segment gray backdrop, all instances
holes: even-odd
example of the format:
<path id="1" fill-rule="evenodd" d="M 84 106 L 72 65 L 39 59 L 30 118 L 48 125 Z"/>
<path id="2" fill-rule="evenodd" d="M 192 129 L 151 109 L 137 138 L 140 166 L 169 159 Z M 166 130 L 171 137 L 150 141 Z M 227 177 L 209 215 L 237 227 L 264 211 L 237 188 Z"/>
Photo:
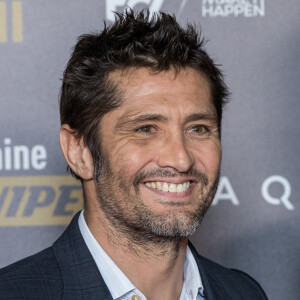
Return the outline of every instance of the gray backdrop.
<path id="1" fill-rule="evenodd" d="M 214 202 L 201 227 L 191 239 L 200 253 L 226 266 L 244 270 L 257 279 L 265 289 L 270 299 L 300 299 L 300 270 L 299 169 L 299 139 L 300 49 L 300 4 L 298 0 L 281 1 L 277 0 L 128 0 L 85 0 L 59 1 L 33 0 L 13 1 L 0 1 L 0 236 L 0 268 L 49 246 L 62 232 L 72 216 L 81 206 L 82 197 L 78 183 L 73 181 L 66 172 L 66 165 L 59 149 L 58 138 L 59 125 L 58 98 L 62 73 L 77 37 L 81 34 L 102 29 L 104 20 L 110 21 L 112 17 L 110 10 L 122 10 L 126 4 L 136 9 L 148 6 L 151 11 L 162 10 L 174 13 L 184 26 L 188 20 L 201 25 L 203 33 L 209 40 L 206 48 L 216 61 L 221 64 L 232 93 L 231 102 L 225 109 L 222 140 L 224 152 L 221 182 Z"/>

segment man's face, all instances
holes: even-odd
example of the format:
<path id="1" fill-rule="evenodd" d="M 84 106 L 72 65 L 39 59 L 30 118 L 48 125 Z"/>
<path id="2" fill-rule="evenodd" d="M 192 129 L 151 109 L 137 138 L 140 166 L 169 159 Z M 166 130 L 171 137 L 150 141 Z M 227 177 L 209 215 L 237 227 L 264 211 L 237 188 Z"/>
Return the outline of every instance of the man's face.
<path id="1" fill-rule="evenodd" d="M 221 156 L 221 147 L 215 109 L 211 99 L 209 84 L 205 78 L 198 72 L 190 68 L 181 70 L 175 77 L 174 71 L 170 71 L 152 74 L 145 67 L 124 73 L 118 72 L 111 74 L 111 79 L 116 82 L 123 95 L 123 102 L 121 106 L 105 115 L 100 123 L 100 131 L 102 162 L 96 162 L 97 184 L 99 203 L 107 218 L 119 232 L 142 235 L 177 236 L 187 236 L 194 232 L 200 223 L 214 196 L 218 181 Z"/>

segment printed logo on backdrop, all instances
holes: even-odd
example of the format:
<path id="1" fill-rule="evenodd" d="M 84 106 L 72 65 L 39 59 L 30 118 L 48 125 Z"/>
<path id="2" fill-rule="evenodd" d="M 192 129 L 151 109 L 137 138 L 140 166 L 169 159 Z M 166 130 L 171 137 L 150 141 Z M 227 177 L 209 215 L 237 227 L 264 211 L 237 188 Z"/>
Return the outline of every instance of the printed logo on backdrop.
<path id="1" fill-rule="evenodd" d="M 202 0 L 202 16 L 205 17 L 249 17 L 247 18 L 256 17 L 265 17 L 265 0 Z"/>
<path id="2" fill-rule="evenodd" d="M 269 177 L 263 182 L 261 189 L 261 192 L 262 196 L 266 202 L 272 205 L 282 205 L 288 210 L 295 210 L 294 205 L 290 202 L 291 190 L 291 186 L 289 182 L 285 177 L 278 175 L 274 175 Z M 281 191 L 279 197 L 274 196 L 270 191 L 271 190 L 271 186 L 275 186 L 274 185 L 281 187 Z"/>
<path id="3" fill-rule="evenodd" d="M 11 41 L 14 43 L 23 43 L 23 16 L 22 1 L 0 1 L 0 43 L 5 43 Z"/>
<path id="4" fill-rule="evenodd" d="M 127 8 L 129 7 L 133 9 L 139 9 L 137 10 L 148 8 L 151 15 L 152 13 L 160 11 L 164 2 L 164 0 L 106 0 L 106 19 L 112 22 L 114 21 L 114 11 L 123 11 Z M 182 0 L 179 6 L 177 11 L 175 13 L 178 18 L 179 18 L 186 4 L 187 0 Z"/>
<path id="5" fill-rule="evenodd" d="M 15 143 L 12 139 L 7 137 L 0 141 L 0 174 L 1 178 L 0 185 L 0 226 L 21 226 L 44 225 L 67 225 L 76 212 L 83 208 L 83 197 L 80 183 L 70 176 L 32 176 L 32 174 L 38 173 L 43 171 L 48 167 L 47 156 L 47 150 L 45 146 L 40 144 L 31 146 Z M 10 174 L 16 175 L 18 172 L 22 172 L 22 176 L 10 176 Z"/>

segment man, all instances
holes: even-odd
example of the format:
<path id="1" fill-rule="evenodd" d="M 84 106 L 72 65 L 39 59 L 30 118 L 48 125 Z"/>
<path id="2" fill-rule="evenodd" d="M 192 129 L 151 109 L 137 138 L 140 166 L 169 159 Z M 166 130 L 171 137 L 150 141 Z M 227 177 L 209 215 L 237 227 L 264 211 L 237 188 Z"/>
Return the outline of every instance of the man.
<path id="1" fill-rule="evenodd" d="M 99 35 L 85 35 L 80 37 L 64 73 L 60 105 L 61 120 L 60 141 L 62 150 L 72 174 L 82 182 L 85 202 L 83 211 L 77 214 L 62 236 L 48 249 L 5 268 L 0 272 L 0 299 L 162 299 L 167 300 L 232 299 L 267 299 L 259 284 L 246 274 L 239 271 L 227 269 L 200 256 L 187 239 L 198 227 L 216 192 L 219 176 L 221 156 L 221 145 L 220 141 L 222 109 L 228 95 L 221 72 L 203 49 L 203 42 L 190 24 L 186 30 L 180 27 L 173 16 L 163 13 L 151 18 L 143 12 L 136 15 L 130 10 L 122 14 L 117 14 L 113 25 L 103 30 Z"/>

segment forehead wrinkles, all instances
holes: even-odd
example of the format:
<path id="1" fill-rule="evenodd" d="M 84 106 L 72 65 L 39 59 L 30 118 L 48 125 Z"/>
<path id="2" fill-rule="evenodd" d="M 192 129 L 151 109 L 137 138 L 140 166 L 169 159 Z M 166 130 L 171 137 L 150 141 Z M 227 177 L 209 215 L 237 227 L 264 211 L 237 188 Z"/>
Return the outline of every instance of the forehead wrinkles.
<path id="1" fill-rule="evenodd" d="M 209 83 L 205 77 L 199 72 L 190 68 L 181 70 L 177 75 L 174 70 L 165 71 L 157 73 L 152 72 L 146 68 L 130 68 L 130 69 L 115 71 L 111 73 L 109 78 L 115 82 L 123 95 L 123 109 L 128 108 L 126 104 L 129 104 L 130 108 L 134 109 L 139 108 L 144 111 L 145 106 L 151 110 L 151 105 L 155 104 L 164 105 L 162 104 L 173 103 L 171 109 L 182 106 L 182 98 L 194 101 L 195 105 L 199 104 L 204 113 L 215 114 L 215 108 L 211 99 L 211 92 Z M 143 101 L 143 107 L 138 107 L 140 101 Z"/>

